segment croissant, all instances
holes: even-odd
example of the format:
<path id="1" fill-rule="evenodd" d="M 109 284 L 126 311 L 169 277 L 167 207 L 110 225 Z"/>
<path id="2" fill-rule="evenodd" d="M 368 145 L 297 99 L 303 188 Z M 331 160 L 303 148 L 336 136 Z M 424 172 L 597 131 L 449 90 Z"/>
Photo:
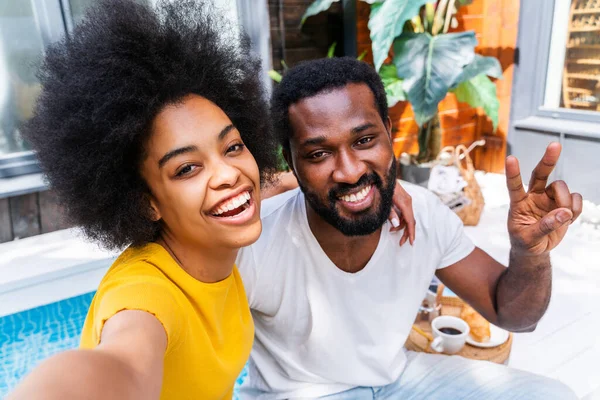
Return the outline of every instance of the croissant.
<path id="1" fill-rule="evenodd" d="M 464 320 L 469 326 L 470 330 L 470 334 L 473 339 L 481 343 L 489 342 L 491 336 L 490 331 L 490 323 L 482 316 L 469 305 L 465 304 L 461 312 L 460 318 Z"/>

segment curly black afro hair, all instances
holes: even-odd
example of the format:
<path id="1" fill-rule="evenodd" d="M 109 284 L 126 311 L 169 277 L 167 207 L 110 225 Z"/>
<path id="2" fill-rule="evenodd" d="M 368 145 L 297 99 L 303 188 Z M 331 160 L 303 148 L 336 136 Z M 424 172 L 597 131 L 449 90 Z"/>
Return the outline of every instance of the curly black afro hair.
<path id="1" fill-rule="evenodd" d="M 240 132 L 243 140 L 257 161 L 263 181 L 271 177 L 277 166 L 276 145 L 269 122 L 268 103 L 261 79 L 260 61 L 250 54 L 249 41 L 222 17 L 214 14 L 212 2 L 207 0 L 164 1 L 155 10 L 132 0 L 101 0 L 92 8 L 71 36 L 49 48 L 39 74 L 43 88 L 33 116 L 23 134 L 37 152 L 42 166 L 52 187 L 63 201 L 69 221 L 82 227 L 87 236 L 108 248 L 122 248 L 130 244 L 137 246 L 155 240 L 160 232 L 160 223 L 151 221 L 147 194 L 149 190 L 139 172 L 152 120 L 167 105 L 176 103 L 189 94 L 197 94 L 215 103 L 225 112 Z"/>
<path id="2" fill-rule="evenodd" d="M 339 58 L 325 58 L 303 62 L 287 71 L 281 82 L 275 90 L 272 97 L 271 108 L 275 132 L 283 149 L 289 151 L 289 141 L 293 134 L 289 121 L 289 107 L 305 98 L 311 97 L 320 93 L 343 87 L 351 83 L 365 83 L 373 93 L 375 98 L 375 105 L 383 121 L 386 122 L 388 115 L 388 108 L 385 90 L 382 82 L 378 74 L 373 67 L 364 62 L 348 57 Z"/>

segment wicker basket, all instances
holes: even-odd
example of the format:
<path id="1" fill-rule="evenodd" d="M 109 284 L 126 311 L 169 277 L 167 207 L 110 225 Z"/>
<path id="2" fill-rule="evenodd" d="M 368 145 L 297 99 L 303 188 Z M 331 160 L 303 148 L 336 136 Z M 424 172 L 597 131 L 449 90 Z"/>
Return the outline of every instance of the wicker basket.
<path id="1" fill-rule="evenodd" d="M 440 153 L 451 153 L 455 165 L 458 169 L 463 179 L 467 182 L 467 186 L 463 190 L 466 197 L 472 202 L 456 212 L 466 226 L 474 226 L 478 224 L 484 207 L 484 198 L 475 177 L 475 171 L 472 160 L 469 155 L 469 150 L 463 145 L 459 145 L 455 147 L 449 146 L 443 148 Z M 463 157 L 464 167 L 460 157 Z"/>
<path id="2" fill-rule="evenodd" d="M 472 346 L 467 343 L 456 355 L 462 356 L 469 359 L 490 361 L 500 364 L 506 364 L 510 355 L 513 338 L 513 334 L 510 332 L 508 340 L 504 343 L 498 346 L 490 348 L 481 348 Z M 419 352 L 425 352 L 433 354 L 440 354 L 430 348 L 431 339 L 431 327 L 428 321 L 422 321 L 415 324 L 427 337 L 420 333 L 416 330 L 412 328 L 405 344 L 406 349 Z M 459 317 L 464 303 L 462 300 L 456 297 L 444 297 L 441 297 L 442 310 L 440 314 Z"/>

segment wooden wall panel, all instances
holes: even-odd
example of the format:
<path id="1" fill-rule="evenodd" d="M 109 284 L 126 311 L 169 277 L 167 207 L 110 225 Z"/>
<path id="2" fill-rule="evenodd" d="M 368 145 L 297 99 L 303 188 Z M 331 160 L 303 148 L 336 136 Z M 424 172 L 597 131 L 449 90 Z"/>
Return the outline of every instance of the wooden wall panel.
<path id="1" fill-rule="evenodd" d="M 0 243 L 6 242 L 12 240 L 13 236 L 12 235 L 12 225 L 10 216 L 9 199 L 0 199 Z"/>
<path id="2" fill-rule="evenodd" d="M 24 195 L 10 198 L 9 200 L 11 221 L 13 230 L 13 238 L 23 238 L 36 235 L 41 233 L 40 224 L 40 217 L 38 201 L 38 193 Z"/>
<path id="3" fill-rule="evenodd" d="M 449 95 L 439 106 L 444 134 L 442 145 L 468 144 L 480 138 L 485 138 L 487 143 L 485 148 L 476 150 L 473 156 L 477 168 L 494 172 L 502 172 L 504 167 L 504 158 L 506 154 L 506 136 L 508 131 L 512 84 L 513 65 L 517 34 L 519 11 L 519 0 L 476 0 L 471 4 L 462 8 L 457 16 L 458 26 L 454 31 L 474 30 L 478 41 L 477 51 L 481 54 L 496 57 L 500 60 L 503 70 L 503 79 L 496 81 L 500 105 L 498 130 L 494 133 L 491 121 L 482 111 L 470 108 L 467 104 L 459 103 L 453 95 Z M 401 152 L 416 152 L 418 147 L 416 140 L 417 126 L 412 119 L 413 115 L 410 105 L 402 102 L 389 110 L 393 122 L 394 150 L 398 156 Z M 367 23 L 370 9 L 369 5 L 361 1 L 357 0 L 357 41 L 358 53 L 368 50 L 366 61 L 372 63 L 371 45 Z"/>
<path id="4" fill-rule="evenodd" d="M 68 228 L 72 225 L 67 224 L 64 217 L 65 211 L 56 195 L 51 191 L 43 191 L 10 198 L 0 199 L 0 243 Z"/>
<path id="5" fill-rule="evenodd" d="M 64 216 L 64 208 L 60 203 L 59 199 L 53 191 L 45 191 L 39 193 L 40 224 L 41 233 L 46 233 L 68 228 L 70 226 L 66 222 Z"/>

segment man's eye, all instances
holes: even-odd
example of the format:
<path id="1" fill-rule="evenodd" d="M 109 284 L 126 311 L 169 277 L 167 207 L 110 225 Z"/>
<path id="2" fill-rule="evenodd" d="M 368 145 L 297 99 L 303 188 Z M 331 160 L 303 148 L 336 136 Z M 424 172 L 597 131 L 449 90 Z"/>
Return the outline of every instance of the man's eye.
<path id="1" fill-rule="evenodd" d="M 361 145 L 366 144 L 372 141 L 374 139 L 371 137 L 366 137 L 359 139 L 357 142 L 358 145 Z"/>
<path id="2" fill-rule="evenodd" d="M 177 177 L 181 177 L 189 174 L 195 170 L 199 166 L 191 164 L 186 164 L 188 165 L 185 165 L 177 171 L 176 176 Z"/>
<path id="3" fill-rule="evenodd" d="M 231 146 L 227 149 L 226 153 L 239 152 L 245 147 L 245 145 L 241 143 L 239 143 Z"/>
<path id="4" fill-rule="evenodd" d="M 323 151 L 316 151 L 318 152 L 311 153 L 309 156 L 310 159 L 318 159 L 324 157 L 326 153 Z"/>

